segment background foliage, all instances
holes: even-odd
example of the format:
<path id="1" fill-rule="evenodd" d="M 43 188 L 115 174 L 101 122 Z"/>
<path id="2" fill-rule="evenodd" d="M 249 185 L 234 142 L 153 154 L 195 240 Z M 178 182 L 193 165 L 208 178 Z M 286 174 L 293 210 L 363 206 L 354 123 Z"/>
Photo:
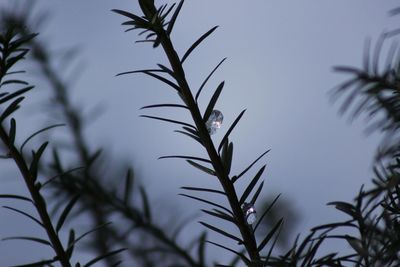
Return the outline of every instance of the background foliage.
<path id="1" fill-rule="evenodd" d="M 196 126 L 185 123 L 183 130 L 206 148 L 211 159 L 205 159 L 194 156 L 172 156 L 186 159 L 194 166 L 205 170 L 192 160 L 209 163 L 213 166 L 205 171 L 216 175 L 224 190 L 187 187 L 183 189 L 224 195 L 230 202 L 221 204 L 207 197 L 202 200 L 218 208 L 205 211 L 210 215 L 231 222 L 239 228 L 241 235 L 229 233 L 222 224 L 217 226 L 202 222 L 205 227 L 239 243 L 238 247 L 226 248 L 250 266 L 346 266 L 351 263 L 360 266 L 398 265 L 397 217 L 398 211 L 397 145 L 395 141 L 385 142 L 378 156 L 384 161 L 376 166 L 375 186 L 371 189 L 362 189 L 353 203 L 337 202 L 330 203 L 350 217 L 348 221 L 314 227 L 309 235 L 296 241 L 292 249 L 287 253 L 268 251 L 260 256 L 263 247 L 274 248 L 274 241 L 281 226 L 282 220 L 274 221 L 265 234 L 255 237 L 252 232 L 252 227 L 245 223 L 241 206 L 249 194 L 253 196 L 251 202 L 255 201 L 264 183 L 257 183 L 264 168 L 249 180 L 246 189 L 238 197 L 233 183 L 242 175 L 229 176 L 233 147 L 227 138 L 244 113 L 239 114 L 218 146 L 218 155 L 204 125 L 223 87 L 222 82 L 206 106 L 204 115 L 200 115 L 197 103 L 191 97 L 181 64 L 197 45 L 212 33 L 215 28 L 209 31 L 189 48 L 182 58 L 177 57 L 168 36 L 183 3 L 162 6 L 156 9 L 150 1 L 141 1 L 141 8 L 145 16 L 137 16 L 129 11 L 114 10 L 128 19 L 127 24 L 149 31 L 154 46 L 162 45 L 173 69 L 158 64 L 159 69 L 140 71 L 170 85 L 176 90 L 191 113 Z M 69 98 L 67 84 L 57 70 L 52 67 L 51 54 L 45 45 L 33 39 L 28 44 L 40 74 L 48 80 L 53 90 L 52 106 L 61 111 L 57 116 L 62 121 L 67 123 L 72 142 L 70 146 L 78 161 L 64 162 L 59 155 L 64 146 L 54 146 L 50 161 L 42 165 L 35 160 L 45 147 L 46 143 L 31 157 L 25 156 L 24 162 L 32 161 L 29 174 L 20 166 L 21 173 L 35 177 L 37 168 L 44 177 L 55 177 L 37 184 L 36 189 L 28 186 L 42 221 L 46 212 L 35 194 L 44 185 L 51 185 L 49 199 L 53 199 L 52 204 L 55 215 L 54 225 L 57 231 L 61 229 L 67 216 L 84 216 L 92 222 L 93 235 L 88 235 L 85 247 L 96 251 L 99 256 L 85 265 L 89 266 L 103 259 L 110 267 L 121 263 L 119 257 L 131 257 L 143 265 L 154 266 L 162 262 L 162 266 L 182 264 L 186 266 L 204 266 L 207 261 L 204 254 L 206 235 L 202 234 L 193 241 L 195 250 L 191 253 L 187 246 L 177 241 L 169 226 L 165 227 L 152 220 L 152 210 L 145 188 L 135 183 L 133 172 L 122 168 L 111 173 L 97 171 L 108 162 L 106 157 L 101 157 L 101 150 L 89 147 L 82 134 L 85 118 Z M 363 98 L 354 115 L 367 110 L 371 116 L 385 114 L 385 118 L 372 127 L 386 131 L 395 140 L 397 117 L 396 93 L 398 64 L 394 57 L 394 52 L 388 51 L 388 60 L 380 72 L 379 53 L 383 42 L 387 39 L 387 34 L 378 41 L 372 55 L 366 54 L 364 67 L 360 70 L 340 66 L 336 69 L 354 75 L 350 81 L 339 87 L 339 91 L 355 91 L 345 103 L 343 110 L 347 109 L 351 102 Z M 58 256 L 48 261 L 61 261 L 63 266 L 69 266 L 62 254 L 70 255 L 77 239 L 74 230 L 70 230 L 69 243 L 63 253 L 61 248 L 57 248 L 57 239 L 46 225 L 48 240 L 29 237 L 21 238 L 51 246 Z M 3 15 L 4 25 L 8 25 L 24 39 L 30 31 L 27 27 L 30 16 L 28 7 L 23 13 Z M 339 239 L 352 247 L 351 254 L 319 253 L 319 247 L 331 239 Z M 11 120 L 9 130 L 2 139 L 8 145 L 15 135 L 15 122 Z M 25 84 L 25 81 L 15 80 L 2 84 L 3 88 L 8 84 Z M 3 71 L 7 72 L 7 54 L 3 54 Z M 3 53 L 7 52 L 7 38 L 3 38 Z M 347 227 L 356 229 L 356 233 L 341 231 Z M 173 81 L 167 80 L 156 73 L 166 74 Z M 17 163 L 21 160 L 16 153 L 13 158 Z M 128 247 L 128 253 L 120 254 L 124 249 L 119 247 Z M 225 244 L 211 243 L 225 249 Z M 140 247 L 132 236 L 139 237 Z M 165 106 L 184 108 L 175 104 Z M 107 180 L 107 176 L 121 179 Z M 198 196 L 185 195 L 198 200 Z M 50 130 L 59 124 L 43 129 Z M 243 244 L 247 251 L 240 248 Z M 165 23 L 165 32 L 161 27 Z M 169 122 L 182 123 L 174 120 Z"/>

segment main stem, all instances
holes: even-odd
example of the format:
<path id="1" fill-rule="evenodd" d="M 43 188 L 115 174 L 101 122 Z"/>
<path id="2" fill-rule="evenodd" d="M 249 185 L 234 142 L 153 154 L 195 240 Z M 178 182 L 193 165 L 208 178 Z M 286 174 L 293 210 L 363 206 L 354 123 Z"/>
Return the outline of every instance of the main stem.
<path id="1" fill-rule="evenodd" d="M 43 73 L 49 81 L 55 92 L 55 98 L 62 108 L 72 134 L 75 147 L 78 152 L 78 156 L 85 167 L 84 173 L 85 181 L 94 180 L 94 178 L 90 169 L 90 154 L 83 137 L 81 119 L 76 111 L 71 104 L 68 97 L 66 87 L 62 82 L 55 71 L 50 67 L 49 62 L 38 59 Z M 89 211 L 91 214 L 96 225 L 103 225 L 105 221 L 104 215 L 96 200 L 89 198 L 88 201 Z M 107 244 L 107 237 L 103 231 L 99 231 L 95 236 L 95 240 L 96 248 L 101 255 L 104 255 L 109 252 L 109 247 Z M 113 266 L 113 261 L 108 256 L 105 260 L 109 266 Z M 34 44 L 33 51 L 40 51 L 40 47 Z"/>
<path id="2" fill-rule="evenodd" d="M 197 128 L 200 137 L 203 142 L 218 178 L 225 192 L 243 239 L 244 245 L 252 261 L 252 266 L 260 266 L 261 261 L 256 242 L 253 232 L 246 222 L 233 184 L 226 173 L 220 158 L 215 148 L 204 122 L 199 109 L 194 99 L 187 81 L 185 77 L 185 73 L 180 60 L 167 33 L 163 29 L 158 33 L 161 40 L 161 44 L 167 56 L 182 94 L 190 111 Z"/>
<path id="3" fill-rule="evenodd" d="M 0 138 L 8 150 L 10 155 L 13 159 L 17 165 L 24 179 L 26 185 L 29 191 L 33 201 L 35 207 L 40 217 L 41 222 L 46 231 L 48 237 L 51 243 L 52 247 L 56 253 L 58 259 L 63 267 L 71 267 L 70 261 L 54 228 L 49 215 L 47 211 L 45 202 L 39 191 L 39 189 L 35 187 L 34 178 L 30 172 L 22 156 L 13 144 L 12 146 L 9 141 L 9 137 L 3 128 L 4 127 L 0 127 Z"/>

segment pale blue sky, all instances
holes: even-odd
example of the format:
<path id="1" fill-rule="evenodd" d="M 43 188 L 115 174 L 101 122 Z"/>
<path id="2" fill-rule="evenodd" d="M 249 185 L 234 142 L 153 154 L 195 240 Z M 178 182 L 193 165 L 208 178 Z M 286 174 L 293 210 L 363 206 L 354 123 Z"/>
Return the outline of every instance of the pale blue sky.
<path id="1" fill-rule="evenodd" d="M 223 132 L 242 109 L 247 108 L 247 112 L 232 137 L 235 144 L 235 151 L 233 171 L 239 171 L 267 148 L 272 149 L 266 160 L 268 167 L 265 175 L 266 185 L 262 195 L 282 193 L 282 197 L 291 201 L 304 215 L 297 231 L 303 231 L 315 225 L 337 219 L 339 213 L 324 204 L 330 201 L 351 199 L 363 183 L 368 184 L 372 176 L 371 165 L 375 149 L 379 141 L 379 136 L 364 137 L 361 119 L 350 125 L 346 119 L 338 116 L 338 105 L 330 104 L 328 92 L 348 77 L 333 73 L 332 67 L 338 65 L 361 66 L 364 39 L 371 36 L 375 40 L 384 29 L 394 29 L 399 23 L 400 18 L 388 16 L 388 11 L 398 5 L 398 1 L 358 0 L 321 1 L 317 0 L 279 1 L 255 0 L 251 1 L 205 0 L 201 1 L 186 1 L 172 38 L 180 54 L 199 36 L 213 26 L 221 26 L 186 63 L 187 77 L 195 89 L 204 77 L 221 58 L 229 58 L 209 85 L 216 86 L 222 79 L 227 82 L 217 107 L 224 115 L 224 124 L 220 132 L 213 136 L 217 141 L 223 136 Z M 137 37 L 137 32 L 124 33 L 121 24 L 123 18 L 109 11 L 114 8 L 138 11 L 136 1 L 74 0 L 67 1 L 57 0 L 49 1 L 37 0 L 39 9 L 51 11 L 52 16 L 40 37 L 50 41 L 54 49 L 76 46 L 81 47 L 81 61 L 85 69 L 73 89 L 74 100 L 89 106 L 101 103 L 107 108 L 105 113 L 89 127 L 85 135 L 93 146 L 100 144 L 130 159 L 147 185 L 153 201 L 167 199 L 179 206 L 183 214 L 195 213 L 200 206 L 177 196 L 180 186 L 216 184 L 210 179 L 182 162 L 156 160 L 159 156 L 171 154 L 204 154 L 194 142 L 174 133 L 175 126 L 139 118 L 143 105 L 180 100 L 172 91 L 155 81 L 140 75 L 134 76 L 114 77 L 117 72 L 152 67 L 157 63 L 166 63 L 165 58 L 159 49 L 154 51 L 149 45 L 133 44 Z M 23 234 L 26 221 L 18 217 L 9 217 L 8 211 L 0 210 L 0 238 L 9 234 Z M 18 244 L 0 241 L 0 258 L 5 265 L 21 263 L 21 255 L 13 255 L 12 250 Z M 164 114 L 171 117 L 190 118 L 182 113 L 160 111 L 150 114 Z M 203 109 L 214 87 L 210 87 L 201 98 Z M 2 188 L 9 190 L 15 189 L 17 183 L 7 182 Z M 1 5 L 7 5 L 17 0 L 2 0 Z M 191 229 L 199 230 L 195 222 Z"/>

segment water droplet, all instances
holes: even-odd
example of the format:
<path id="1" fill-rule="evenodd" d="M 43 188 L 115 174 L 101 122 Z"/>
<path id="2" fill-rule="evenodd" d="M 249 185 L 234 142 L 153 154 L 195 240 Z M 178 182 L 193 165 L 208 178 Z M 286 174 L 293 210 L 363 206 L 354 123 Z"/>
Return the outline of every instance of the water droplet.
<path id="1" fill-rule="evenodd" d="M 206 126 L 208 131 L 210 135 L 215 134 L 217 130 L 218 129 L 220 128 L 223 121 L 223 114 L 218 110 L 213 110 L 210 115 L 206 123 Z"/>
<path id="2" fill-rule="evenodd" d="M 246 222 L 250 225 L 256 222 L 257 216 L 256 211 L 254 207 L 251 203 L 245 203 L 242 205 L 242 209 L 244 213 L 246 220 Z"/>

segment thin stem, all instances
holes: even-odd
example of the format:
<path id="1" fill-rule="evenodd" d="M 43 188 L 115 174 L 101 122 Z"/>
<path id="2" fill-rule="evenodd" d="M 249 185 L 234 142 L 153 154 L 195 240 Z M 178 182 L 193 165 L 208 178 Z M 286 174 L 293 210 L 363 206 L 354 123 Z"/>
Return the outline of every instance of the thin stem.
<path id="1" fill-rule="evenodd" d="M 65 119 L 67 120 L 74 144 L 75 149 L 77 150 L 79 159 L 85 167 L 83 176 L 86 182 L 90 180 L 94 180 L 95 178 L 90 170 L 90 153 L 83 136 L 82 125 L 82 120 L 78 112 L 72 105 L 67 93 L 67 88 L 57 73 L 51 66 L 48 61 L 36 56 L 37 60 L 45 77 L 46 77 L 54 91 L 56 101 L 62 109 Z M 93 219 L 95 225 L 102 225 L 106 223 L 106 219 L 99 205 L 95 199 L 88 198 L 87 201 L 88 209 Z M 100 255 L 104 255 L 110 251 L 109 247 L 107 244 L 107 238 L 103 231 L 99 231 L 95 236 L 95 247 Z M 37 43 L 32 42 L 33 55 L 41 55 L 47 52 L 43 49 Z M 105 260 L 109 266 L 113 266 L 113 261 L 108 256 Z"/>
<path id="2" fill-rule="evenodd" d="M 122 215 L 127 219 L 131 221 L 135 222 L 135 227 L 140 228 L 144 232 L 148 234 L 163 244 L 172 252 L 177 255 L 191 267 L 202 267 L 202 265 L 195 260 L 187 251 L 176 243 L 174 239 L 168 237 L 163 229 L 152 223 L 153 222 L 144 221 L 140 211 L 137 210 L 133 207 L 126 204 L 124 200 L 114 195 L 110 195 L 96 180 L 92 180 L 90 184 L 88 185 L 89 189 L 87 193 L 91 195 L 99 201 L 99 205 L 109 206 L 112 207 L 111 211 L 116 212 Z"/>
<path id="3" fill-rule="evenodd" d="M 182 248 L 172 239 L 168 237 L 162 229 L 155 225 L 149 222 L 140 222 L 137 226 L 145 232 L 149 234 L 165 245 L 170 248 L 173 253 L 180 256 L 189 266 L 194 267 L 201 267 L 201 265 L 194 259 L 192 257 L 186 250 Z M 112 206 L 123 214 L 127 218 L 133 221 L 138 222 L 138 220 L 141 220 L 141 216 L 135 216 L 135 211 L 130 207 L 124 205 L 123 201 L 117 198 L 112 199 L 114 200 L 108 202 L 108 204 Z"/>
<path id="4" fill-rule="evenodd" d="M 60 262 L 63 267 L 71 267 L 70 261 L 54 228 L 49 215 L 47 211 L 45 201 L 40 193 L 38 188 L 35 185 L 34 178 L 30 172 L 28 167 L 25 162 L 22 156 L 19 152 L 14 145 L 10 145 L 9 137 L 3 127 L 1 125 L 0 130 L 0 138 L 9 151 L 9 154 L 13 159 L 18 167 L 32 198 L 35 207 L 40 217 L 40 219 L 46 231 L 47 235 L 56 254 Z"/>

